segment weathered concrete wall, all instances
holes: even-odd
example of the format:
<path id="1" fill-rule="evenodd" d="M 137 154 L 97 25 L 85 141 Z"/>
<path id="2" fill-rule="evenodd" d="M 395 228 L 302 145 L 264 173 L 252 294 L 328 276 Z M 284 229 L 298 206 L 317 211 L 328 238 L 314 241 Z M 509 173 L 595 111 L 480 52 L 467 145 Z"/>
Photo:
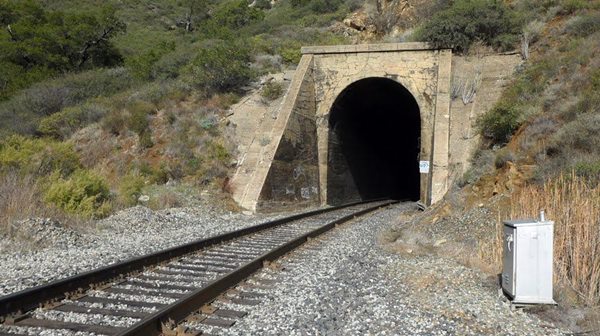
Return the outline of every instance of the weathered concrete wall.
<path id="1" fill-rule="evenodd" d="M 287 124 L 273 160 L 261 192 L 257 208 L 263 210 L 284 208 L 288 206 L 299 207 L 320 204 L 317 153 L 315 106 L 316 102 L 315 93 L 314 67 L 310 66 L 306 71 L 298 91 L 294 93 L 295 98 Z"/>
<path id="2" fill-rule="evenodd" d="M 238 164 L 236 172 L 231 181 L 231 186 L 234 200 L 242 207 L 254 211 L 256 211 L 260 196 L 277 150 L 287 128 L 288 122 L 296 119 L 291 117 L 297 104 L 297 99 L 306 83 L 312 82 L 311 77 L 313 59 L 311 55 L 303 56 L 298 66 L 281 108 L 274 121 L 272 127 L 266 128 L 261 127 L 248 148 L 248 152 L 242 154 L 242 159 Z"/>
<path id="3" fill-rule="evenodd" d="M 451 103 L 450 144 L 450 185 L 454 183 L 464 175 L 471 165 L 470 160 L 479 143 L 479 133 L 476 127 L 476 122 L 479 116 L 490 110 L 500 98 L 502 92 L 510 81 L 515 70 L 522 62 L 522 57 L 518 54 L 506 55 L 454 56 L 452 62 L 452 85 L 454 89 Z M 470 100 L 468 94 L 474 90 L 474 94 Z"/>

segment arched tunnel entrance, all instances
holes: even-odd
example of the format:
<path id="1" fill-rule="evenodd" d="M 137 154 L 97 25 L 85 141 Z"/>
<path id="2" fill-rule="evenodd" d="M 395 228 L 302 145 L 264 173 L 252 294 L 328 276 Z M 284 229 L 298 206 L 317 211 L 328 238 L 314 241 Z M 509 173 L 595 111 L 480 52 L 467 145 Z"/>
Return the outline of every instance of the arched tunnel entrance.
<path id="1" fill-rule="evenodd" d="M 382 198 L 418 200 L 420 196 L 420 177 L 418 164 L 420 148 L 421 122 L 419 107 L 413 95 L 404 87 L 396 81 L 385 78 L 366 78 L 353 83 L 343 90 L 334 102 L 330 111 L 329 125 L 327 184 L 327 203 L 334 205 L 359 200 Z"/>

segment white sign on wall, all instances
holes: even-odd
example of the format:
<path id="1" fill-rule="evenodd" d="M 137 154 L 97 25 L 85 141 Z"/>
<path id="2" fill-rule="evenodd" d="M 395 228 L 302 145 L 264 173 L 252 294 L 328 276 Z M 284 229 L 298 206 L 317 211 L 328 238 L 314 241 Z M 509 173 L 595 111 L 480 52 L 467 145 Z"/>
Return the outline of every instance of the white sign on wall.
<path id="1" fill-rule="evenodd" d="M 429 173 L 430 167 L 430 161 L 419 161 L 419 172 L 422 173 Z"/>

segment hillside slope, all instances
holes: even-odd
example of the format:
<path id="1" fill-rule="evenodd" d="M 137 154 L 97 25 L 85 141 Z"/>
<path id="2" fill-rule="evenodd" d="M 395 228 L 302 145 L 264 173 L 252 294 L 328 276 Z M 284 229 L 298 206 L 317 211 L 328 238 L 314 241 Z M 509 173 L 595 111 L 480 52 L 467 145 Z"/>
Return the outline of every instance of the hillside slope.
<path id="1" fill-rule="evenodd" d="M 443 201 L 412 219 L 410 229 L 391 233 L 390 244 L 403 250 L 426 251 L 460 260 L 464 264 L 484 270 L 495 276 L 500 270 L 502 247 L 502 219 L 537 218 L 540 210 L 545 210 L 547 218 L 555 221 L 555 299 L 560 303 L 557 308 L 546 307 L 532 310 L 544 318 L 549 319 L 575 331 L 586 332 L 599 330 L 597 305 L 600 300 L 600 263 L 596 257 L 600 252 L 600 90 L 598 79 L 600 72 L 600 1 L 555 1 L 539 2 L 515 1 L 514 8 L 527 8 L 528 21 L 523 24 L 521 52 L 527 60 L 494 108 L 477 121 L 483 140 L 472 158 L 471 166 Z"/>

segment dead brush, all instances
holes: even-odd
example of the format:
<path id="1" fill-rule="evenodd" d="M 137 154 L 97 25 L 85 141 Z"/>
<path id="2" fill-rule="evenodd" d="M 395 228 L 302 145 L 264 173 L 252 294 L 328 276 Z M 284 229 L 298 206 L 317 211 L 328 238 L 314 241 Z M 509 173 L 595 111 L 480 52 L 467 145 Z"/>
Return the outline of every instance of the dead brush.
<path id="1" fill-rule="evenodd" d="M 597 305 L 600 301 L 600 185 L 592 185 L 583 178 L 571 173 L 549 180 L 541 186 L 533 185 L 528 185 L 512 196 L 510 218 L 535 218 L 541 209 L 545 210 L 547 217 L 555 222 L 554 248 L 555 282 L 566 285 L 578 294 L 580 301 L 588 305 Z"/>
<path id="2" fill-rule="evenodd" d="M 15 225 L 18 221 L 34 217 L 45 217 L 57 219 L 62 224 L 66 226 L 73 227 L 82 226 L 85 222 L 84 220 L 68 215 L 57 209 L 44 204 L 42 193 L 33 176 L 21 176 L 13 171 L 0 176 L 0 232 L 12 236 L 20 229 Z"/>
<path id="3" fill-rule="evenodd" d="M 477 257 L 470 261 L 480 263 L 480 268 L 495 274 L 500 273 L 502 268 L 503 238 L 503 226 L 500 214 L 498 214 L 498 218 L 496 222 L 495 231 L 492 236 L 488 237 L 488 239 L 483 239 L 479 241 L 477 248 Z"/>
<path id="4" fill-rule="evenodd" d="M 39 213 L 39 191 L 34 182 L 33 177 L 26 177 L 22 178 L 15 173 L 8 173 L 0 178 L 0 232 L 10 235 L 15 231 L 14 223 L 19 220 L 34 216 Z"/>

